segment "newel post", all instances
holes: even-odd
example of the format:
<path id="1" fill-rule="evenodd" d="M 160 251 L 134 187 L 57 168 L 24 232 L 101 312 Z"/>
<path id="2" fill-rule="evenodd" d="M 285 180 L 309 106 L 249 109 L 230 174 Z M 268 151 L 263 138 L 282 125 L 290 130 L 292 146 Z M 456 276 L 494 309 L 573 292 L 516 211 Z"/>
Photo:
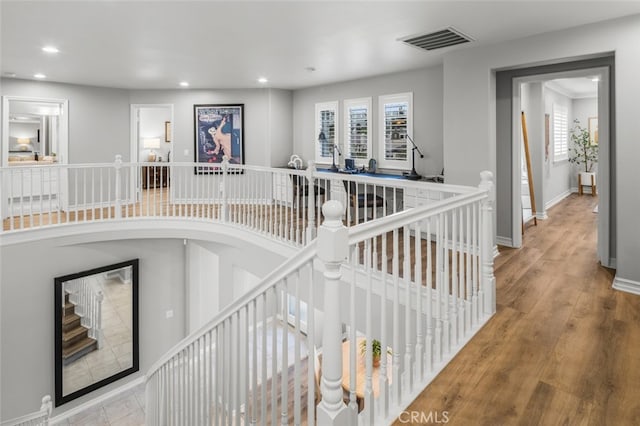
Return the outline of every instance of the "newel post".
<path id="1" fill-rule="evenodd" d="M 322 399 L 317 408 L 317 419 L 319 425 L 348 425 L 350 417 L 348 408 L 343 401 L 342 378 L 342 324 L 340 316 L 340 284 L 342 263 L 346 260 L 348 252 L 348 231 L 341 221 L 343 209 L 342 204 L 335 200 L 330 200 L 323 205 L 324 223 L 319 227 L 317 240 L 318 256 L 324 267 L 324 318 L 322 342 L 322 349 L 323 353 L 321 391 Z"/>
<path id="2" fill-rule="evenodd" d="M 307 209 L 307 215 L 306 242 L 311 241 L 314 237 L 316 225 L 315 222 L 316 217 L 315 212 L 316 194 L 314 178 L 313 176 L 316 171 L 315 162 L 308 160 L 308 166 L 306 172 L 306 177 L 308 184 L 308 189 L 307 200 L 308 204 Z"/>
<path id="3" fill-rule="evenodd" d="M 221 190 L 222 194 L 222 213 L 221 218 L 223 222 L 227 222 L 229 217 L 228 210 L 228 181 L 229 157 L 226 155 L 223 156 L 222 165 L 223 174 L 222 179 L 222 185 Z"/>
<path id="4" fill-rule="evenodd" d="M 483 171 L 481 174 L 481 181 L 478 189 L 487 191 L 488 197 L 483 200 L 481 206 L 481 211 L 480 238 L 481 244 L 480 248 L 481 274 L 481 284 L 480 289 L 484 294 L 484 314 L 491 314 L 496 312 L 496 286 L 494 272 L 493 252 L 494 242 L 493 216 L 494 214 L 494 192 L 493 173 L 489 171 Z"/>
<path id="5" fill-rule="evenodd" d="M 122 179 L 121 175 L 122 163 L 122 155 L 119 154 L 115 156 L 115 163 L 114 168 L 115 166 L 115 218 L 119 220 L 122 216 L 121 199 L 121 183 Z"/>

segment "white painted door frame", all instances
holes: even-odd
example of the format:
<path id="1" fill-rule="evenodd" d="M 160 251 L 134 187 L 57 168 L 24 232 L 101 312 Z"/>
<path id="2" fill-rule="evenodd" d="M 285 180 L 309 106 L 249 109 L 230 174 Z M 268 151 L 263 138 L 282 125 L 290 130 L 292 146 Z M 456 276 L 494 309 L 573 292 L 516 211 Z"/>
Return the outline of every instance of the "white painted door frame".
<path id="1" fill-rule="evenodd" d="M 68 99 L 47 98 L 14 96 L 4 95 L 2 99 L 2 167 L 8 167 L 9 145 L 9 118 L 10 112 L 9 105 L 11 101 L 46 103 L 56 104 L 60 105 L 60 114 L 62 118 L 59 124 L 59 136 L 57 153 L 57 160 L 58 164 L 68 164 L 68 148 L 69 142 L 68 117 L 69 103 Z M 59 198 L 60 208 L 63 210 L 68 210 L 68 190 L 59 190 Z M 60 172 L 60 180 L 58 184 L 58 189 L 68 188 L 68 180 L 67 171 L 64 167 Z M 7 213 L 7 200 L 3 198 L 0 202 L 0 216 L 4 217 Z"/>
<path id="2" fill-rule="evenodd" d="M 131 104 L 130 113 L 130 161 L 135 164 L 139 162 L 139 120 L 140 110 L 143 108 L 168 108 L 170 112 L 171 131 L 170 152 L 174 152 L 174 104 Z M 135 179 L 131 179 L 131 183 L 130 194 L 135 194 L 136 200 L 140 200 L 141 188 L 141 176 L 136 175 Z M 173 162 L 173 158 L 169 158 L 169 163 Z M 129 202 L 135 202 L 132 198 Z"/>
<path id="3" fill-rule="evenodd" d="M 609 112 L 610 92 L 608 67 L 598 67 L 579 70 L 519 77 L 513 79 L 512 120 L 512 221 L 513 247 L 518 248 L 522 246 L 522 234 L 521 187 L 520 183 L 521 141 L 522 127 L 520 118 L 521 102 L 520 88 L 522 83 L 541 82 L 562 78 L 571 78 L 599 76 L 598 91 L 598 114 L 599 136 L 598 165 L 598 227 L 597 250 L 599 259 L 604 266 L 615 267 L 615 261 L 610 258 L 610 190 L 610 142 L 609 137 L 610 121 Z"/>

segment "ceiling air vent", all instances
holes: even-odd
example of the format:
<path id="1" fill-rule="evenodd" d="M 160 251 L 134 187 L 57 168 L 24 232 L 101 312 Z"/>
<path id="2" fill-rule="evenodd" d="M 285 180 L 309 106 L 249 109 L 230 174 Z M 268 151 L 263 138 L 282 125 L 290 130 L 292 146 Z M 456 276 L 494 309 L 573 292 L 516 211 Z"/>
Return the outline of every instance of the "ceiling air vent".
<path id="1" fill-rule="evenodd" d="M 430 33 L 420 35 L 410 36 L 400 39 L 402 41 L 412 46 L 429 51 L 443 48 L 460 44 L 467 43 L 474 40 L 472 38 L 451 27 L 446 28 L 446 29 Z"/>

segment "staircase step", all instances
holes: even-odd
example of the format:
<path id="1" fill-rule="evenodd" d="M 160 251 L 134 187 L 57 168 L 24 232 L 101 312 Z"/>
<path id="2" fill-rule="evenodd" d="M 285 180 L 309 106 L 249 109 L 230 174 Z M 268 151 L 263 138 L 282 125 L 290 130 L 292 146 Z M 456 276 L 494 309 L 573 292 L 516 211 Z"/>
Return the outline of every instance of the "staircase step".
<path id="1" fill-rule="evenodd" d="M 63 307 L 64 315 L 70 315 L 75 313 L 75 307 L 76 305 L 71 302 L 67 301 L 66 301 Z"/>
<path id="2" fill-rule="evenodd" d="M 62 340 L 63 348 L 66 348 L 74 345 L 78 341 L 88 337 L 88 329 L 82 326 L 77 327 L 72 329 L 66 332 L 63 332 Z"/>
<path id="3" fill-rule="evenodd" d="M 87 337 L 67 348 L 63 348 L 63 364 L 66 365 L 76 360 L 90 352 L 97 349 L 97 340 Z"/>
<path id="4" fill-rule="evenodd" d="M 80 326 L 81 326 L 81 317 L 76 314 L 70 314 L 72 315 L 67 315 L 63 317 L 62 327 L 63 333 L 67 332 L 71 330 Z"/>

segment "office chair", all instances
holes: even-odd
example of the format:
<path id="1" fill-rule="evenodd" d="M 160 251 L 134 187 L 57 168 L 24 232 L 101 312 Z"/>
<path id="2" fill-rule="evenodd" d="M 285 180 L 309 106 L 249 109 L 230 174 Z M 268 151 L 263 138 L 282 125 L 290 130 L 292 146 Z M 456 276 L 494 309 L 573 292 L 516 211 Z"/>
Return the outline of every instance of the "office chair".
<path id="1" fill-rule="evenodd" d="M 344 180 L 343 182 L 347 196 L 349 207 L 354 210 L 351 216 L 351 224 L 356 224 L 356 213 L 361 208 L 365 209 L 364 213 L 367 214 L 367 208 L 371 209 L 376 208 L 383 208 L 383 214 L 379 216 L 382 217 L 386 211 L 384 198 L 378 194 L 374 195 L 373 191 L 367 191 L 366 195 L 363 191 L 358 194 L 357 187 L 357 182 Z"/>

